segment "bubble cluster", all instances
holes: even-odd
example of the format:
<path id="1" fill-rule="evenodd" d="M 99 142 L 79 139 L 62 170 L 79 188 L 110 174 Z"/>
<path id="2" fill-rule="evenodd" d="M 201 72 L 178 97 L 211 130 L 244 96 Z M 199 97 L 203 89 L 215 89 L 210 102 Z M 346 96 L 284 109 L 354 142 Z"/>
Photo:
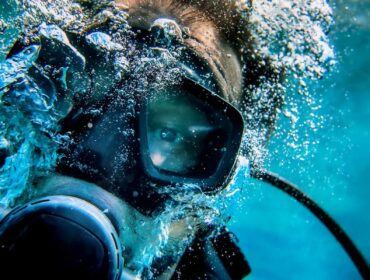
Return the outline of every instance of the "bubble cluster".
<path id="1" fill-rule="evenodd" d="M 307 1 L 301 0 L 291 1 L 273 0 L 271 1 L 264 0 L 260 1 L 251 1 L 242 8 L 247 14 L 249 21 L 252 37 L 255 43 L 255 51 L 257 55 L 271 61 L 273 65 L 277 70 L 288 69 L 297 74 L 312 77 L 321 77 L 326 71 L 328 65 L 334 63 L 334 53 L 327 34 L 332 24 L 333 19 L 332 14 L 332 9 L 325 0 L 315 0 Z"/>

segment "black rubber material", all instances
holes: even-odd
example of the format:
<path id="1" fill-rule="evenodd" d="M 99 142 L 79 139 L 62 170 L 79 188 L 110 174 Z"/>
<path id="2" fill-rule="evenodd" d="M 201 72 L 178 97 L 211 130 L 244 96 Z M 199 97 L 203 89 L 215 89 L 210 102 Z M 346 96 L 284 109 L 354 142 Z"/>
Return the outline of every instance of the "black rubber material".
<path id="1" fill-rule="evenodd" d="M 340 226 L 336 223 L 334 219 L 313 200 L 296 186 L 285 179 L 271 172 L 264 170 L 257 170 L 251 169 L 251 177 L 258 179 L 278 188 L 292 197 L 311 211 L 328 229 L 342 246 L 352 260 L 354 264 L 357 268 L 363 279 L 370 279 L 370 269 L 369 265 L 364 257 L 353 242 Z"/>
<path id="2" fill-rule="evenodd" d="M 68 196 L 49 196 L 18 207 L 11 211 L 0 223 L 0 267 L 1 279 L 47 279 L 110 280 L 120 279 L 123 262 L 121 256 L 121 249 L 118 240 L 118 236 L 108 218 L 95 206 L 81 199 Z"/>

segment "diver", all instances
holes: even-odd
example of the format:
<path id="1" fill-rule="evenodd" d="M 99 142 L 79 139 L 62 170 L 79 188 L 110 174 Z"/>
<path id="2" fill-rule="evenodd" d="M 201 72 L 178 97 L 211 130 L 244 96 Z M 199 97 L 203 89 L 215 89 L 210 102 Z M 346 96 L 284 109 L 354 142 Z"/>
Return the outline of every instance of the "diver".
<path id="1" fill-rule="evenodd" d="M 269 102 L 252 116 L 249 110 L 258 102 L 247 90 L 263 83 L 275 84 L 285 73 L 273 71 L 268 61 L 263 61 L 245 43 L 251 40 L 237 1 L 177 0 L 157 1 L 117 0 L 113 1 L 80 1 L 78 7 L 88 18 L 82 27 L 61 27 L 52 23 L 39 24 L 14 44 L 3 67 L 8 73 L 0 79 L 1 100 L 7 107 L 20 98 L 27 104 L 37 95 L 44 101 L 35 103 L 39 110 L 24 111 L 27 116 L 37 119 L 39 125 L 45 122 L 44 113 L 48 112 L 47 120 L 56 123 L 55 128 L 43 127 L 40 132 L 51 138 L 56 134 L 64 135 L 66 140 L 58 146 L 59 157 L 54 170 L 35 180 L 16 201 L 13 209 L 5 209 L 0 225 L 0 263 L 3 279 L 240 279 L 251 273 L 249 265 L 237 244 L 237 240 L 208 202 L 216 198 L 222 199 L 222 191 L 229 186 L 238 168 L 238 155 L 245 154 L 251 162 L 252 175 L 286 189 L 289 184 L 256 168 L 253 141 L 243 141 L 247 131 L 257 130 L 263 145 L 274 128 L 277 111 L 282 105 L 282 98 L 277 89 L 271 88 Z M 3 165 L 11 151 L 4 148 L 1 153 Z"/>
<path id="2" fill-rule="evenodd" d="M 0 232 L 2 249 L 0 254 L 2 271 L 11 279 L 33 278 L 38 279 L 123 279 L 132 277 L 168 279 L 194 279 L 199 278 L 240 279 L 249 273 L 249 266 L 237 245 L 235 237 L 221 223 L 204 221 L 209 206 L 192 203 L 192 197 L 215 196 L 228 185 L 236 168 L 236 162 L 243 135 L 243 118 L 237 107 L 242 95 L 242 72 L 240 55 L 226 36 L 226 30 L 218 30 L 216 21 L 205 17 L 204 10 L 214 5 L 212 1 L 195 2 L 159 1 L 115 1 L 107 9 L 113 16 L 95 20 L 78 33 L 65 31 L 53 24 L 41 24 L 28 39 L 27 45 L 18 40 L 8 55 L 9 64 L 23 63 L 26 75 L 19 78 L 19 71 L 2 80 L 1 89 L 17 90 L 21 85 L 31 92 L 35 88 L 50 96 L 50 92 L 56 92 L 59 111 L 53 117 L 58 119 L 59 130 L 69 138 L 69 144 L 59 150 L 61 157 L 53 173 L 37 179 L 34 185 L 18 202 L 19 206 L 14 209 L 3 219 Z M 166 245 L 162 245 L 157 232 L 161 229 L 157 220 L 175 209 L 181 214 L 168 220 Z M 128 17 L 118 28 L 114 16 L 124 12 Z M 235 8 L 233 4 L 219 1 L 220 7 Z M 9 102 L 11 94 L 6 93 L 3 98 Z M 142 253 L 154 249 L 152 255 Z M 214 17 L 218 11 L 213 7 Z"/>

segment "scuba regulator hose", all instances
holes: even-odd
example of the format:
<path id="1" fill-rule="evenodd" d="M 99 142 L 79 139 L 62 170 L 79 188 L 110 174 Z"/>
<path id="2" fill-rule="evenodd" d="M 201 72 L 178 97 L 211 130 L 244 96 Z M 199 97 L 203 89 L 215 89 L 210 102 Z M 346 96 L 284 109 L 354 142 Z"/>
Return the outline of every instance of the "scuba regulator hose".
<path id="1" fill-rule="evenodd" d="M 293 184 L 287 180 L 274 173 L 264 170 L 251 168 L 251 177 L 260 180 L 273 186 L 281 190 L 293 198 L 304 206 L 322 222 L 335 237 L 347 253 L 363 278 L 364 279 L 370 279 L 370 268 L 365 258 L 350 238 L 332 217 L 322 208 L 306 194 Z"/>

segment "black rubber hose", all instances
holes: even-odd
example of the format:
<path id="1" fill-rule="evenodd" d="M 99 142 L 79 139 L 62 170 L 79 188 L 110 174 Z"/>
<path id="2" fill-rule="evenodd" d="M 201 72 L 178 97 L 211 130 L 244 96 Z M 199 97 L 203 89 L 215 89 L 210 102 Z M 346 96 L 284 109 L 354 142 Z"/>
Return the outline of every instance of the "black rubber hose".
<path id="1" fill-rule="evenodd" d="M 271 172 L 264 170 L 257 170 L 251 169 L 251 176 L 262 181 L 270 184 L 285 192 L 307 208 L 324 224 L 335 237 L 345 250 L 357 268 L 363 279 L 370 279 L 370 269 L 369 265 L 364 257 L 349 237 L 339 225 L 335 221 L 332 217 L 307 195 L 296 186 L 285 179 Z"/>

